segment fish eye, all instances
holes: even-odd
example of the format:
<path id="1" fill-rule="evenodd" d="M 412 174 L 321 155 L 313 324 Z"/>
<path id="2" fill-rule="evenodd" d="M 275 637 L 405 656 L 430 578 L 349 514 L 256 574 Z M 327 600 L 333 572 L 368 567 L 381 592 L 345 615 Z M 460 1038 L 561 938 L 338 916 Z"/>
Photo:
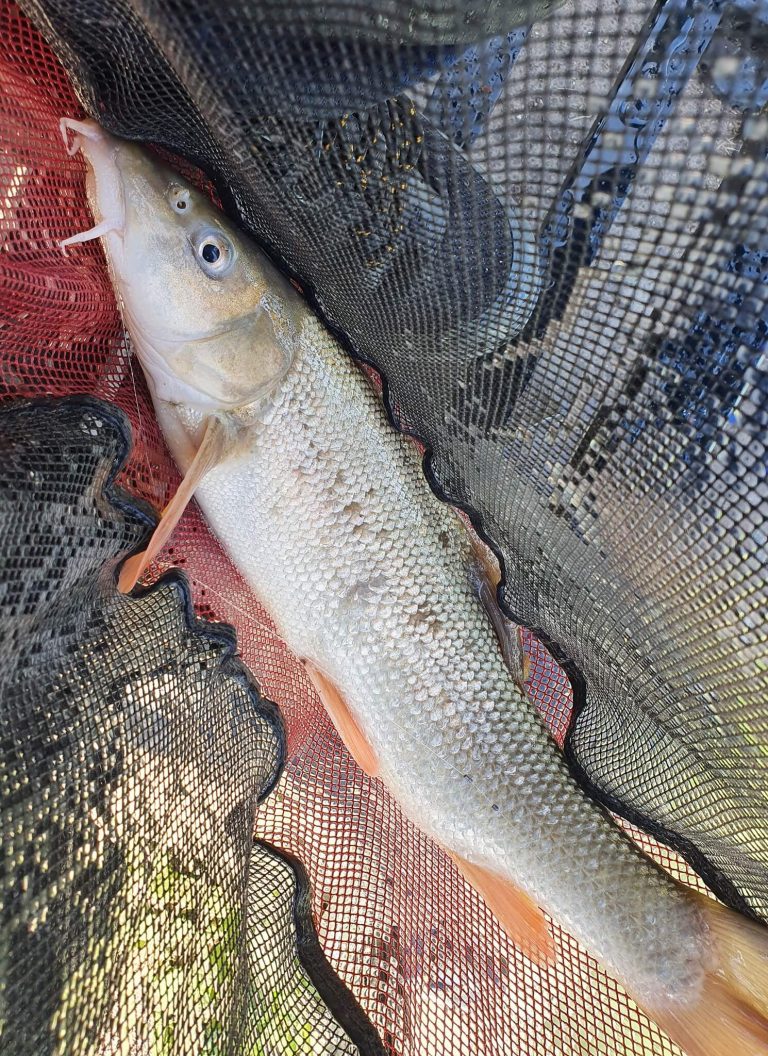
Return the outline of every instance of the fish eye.
<path id="1" fill-rule="evenodd" d="M 172 185 L 169 190 L 169 198 L 172 208 L 179 213 L 185 212 L 190 207 L 190 194 L 189 190 L 176 185 Z"/>
<path id="2" fill-rule="evenodd" d="M 211 277 L 217 278 L 222 276 L 230 270 L 234 259 L 234 248 L 228 238 L 219 231 L 214 229 L 210 229 L 198 235 L 193 243 L 196 257 L 203 271 Z"/>

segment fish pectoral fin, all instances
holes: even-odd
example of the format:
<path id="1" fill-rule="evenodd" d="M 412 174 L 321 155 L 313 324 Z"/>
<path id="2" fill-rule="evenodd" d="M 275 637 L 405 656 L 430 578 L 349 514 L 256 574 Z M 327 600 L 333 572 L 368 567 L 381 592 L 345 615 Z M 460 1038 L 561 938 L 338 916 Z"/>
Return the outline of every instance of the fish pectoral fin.
<path id="1" fill-rule="evenodd" d="M 132 590 L 150 563 L 157 557 L 173 531 L 202 479 L 209 471 L 224 460 L 232 449 L 236 434 L 232 426 L 216 416 L 211 416 L 207 420 L 203 438 L 194 458 L 173 497 L 163 511 L 146 550 L 129 558 L 123 563 L 118 580 L 118 588 L 123 594 Z"/>
<path id="2" fill-rule="evenodd" d="M 377 757 L 367 738 L 335 684 L 310 661 L 305 660 L 304 665 L 308 675 L 343 742 L 357 764 L 370 778 L 378 777 L 379 766 Z"/>
<path id="3" fill-rule="evenodd" d="M 488 869 L 470 862 L 453 852 L 449 853 L 461 874 L 483 899 L 499 921 L 507 935 L 531 960 L 540 965 L 553 964 L 556 959 L 554 941 L 543 912 L 529 896 L 510 881 Z"/>

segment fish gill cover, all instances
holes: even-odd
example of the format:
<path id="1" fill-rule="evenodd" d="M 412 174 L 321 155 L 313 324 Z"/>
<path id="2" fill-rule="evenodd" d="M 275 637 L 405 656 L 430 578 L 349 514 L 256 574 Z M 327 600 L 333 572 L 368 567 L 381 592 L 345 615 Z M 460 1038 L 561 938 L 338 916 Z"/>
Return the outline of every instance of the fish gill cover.
<path id="1" fill-rule="evenodd" d="M 681 851 L 722 898 L 748 914 L 768 918 L 768 716 L 766 710 L 766 375 L 768 10 L 757 2 L 565 3 L 536 9 L 494 4 L 480 26 L 476 8 L 437 4 L 414 22 L 397 3 L 388 11 L 348 3 L 280 5 L 26 0 L 25 7 L 62 61 L 87 111 L 114 133 L 158 144 L 205 170 L 226 209 L 296 277 L 352 351 L 381 370 L 395 420 L 426 442 L 434 487 L 471 511 L 503 557 L 510 614 L 544 640 L 571 676 L 575 708 L 563 672 L 530 633 L 532 697 L 562 740 L 577 774 L 607 805 Z M 444 859 L 346 758 L 296 665 L 192 509 L 163 561 L 187 568 L 198 611 L 236 624 L 243 655 L 285 714 L 290 757 L 282 783 L 256 816 L 256 831 L 306 861 L 321 944 L 394 1053 L 668 1052 L 669 1044 L 569 937 L 556 930 L 558 970 L 532 969 Z M 66 75 L 25 17 L 3 4 L 1 215 L 2 386 L 10 395 L 87 392 L 112 400 L 129 414 L 138 438 L 125 483 L 158 506 L 179 479 L 160 440 L 142 380 L 132 372 L 101 256 L 93 245 L 66 261 L 55 242 L 88 225 L 80 163 L 66 158 L 55 125 L 75 105 Z M 640 842 L 678 875 L 697 881 L 675 854 L 639 833 Z"/>

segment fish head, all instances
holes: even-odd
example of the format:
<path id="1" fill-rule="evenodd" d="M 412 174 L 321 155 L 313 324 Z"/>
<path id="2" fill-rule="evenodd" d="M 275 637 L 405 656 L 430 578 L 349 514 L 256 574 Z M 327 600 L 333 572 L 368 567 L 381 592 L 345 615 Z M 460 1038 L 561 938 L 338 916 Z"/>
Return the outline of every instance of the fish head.
<path id="1" fill-rule="evenodd" d="M 155 398 L 208 411 L 247 407 L 274 390 L 290 368 L 304 305 L 296 292 L 249 239 L 221 213 L 204 194 L 137 144 L 110 136 L 95 121 L 62 120 L 62 131 L 71 154 L 81 150 L 87 165 L 87 192 L 95 223 L 94 229 L 66 240 L 63 245 L 101 237 L 123 318 Z"/>

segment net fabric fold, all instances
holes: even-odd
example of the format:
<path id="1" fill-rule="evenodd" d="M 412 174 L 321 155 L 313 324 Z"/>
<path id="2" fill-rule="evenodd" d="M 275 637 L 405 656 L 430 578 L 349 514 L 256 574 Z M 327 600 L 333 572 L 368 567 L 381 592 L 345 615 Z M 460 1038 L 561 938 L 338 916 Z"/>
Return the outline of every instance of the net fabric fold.
<path id="1" fill-rule="evenodd" d="M 338 1055 L 381 1051 L 372 1028 L 319 952 L 307 911 L 304 875 L 275 851 L 252 840 L 256 804 L 275 786 L 284 756 L 283 728 L 276 707 L 260 697 L 246 669 L 235 657 L 232 630 L 194 619 L 184 577 L 173 573 L 135 599 L 116 593 L 116 562 L 145 539 L 153 518 L 111 487 L 128 449 L 127 421 L 109 405 L 87 398 L 12 402 L 0 410 L 0 632 L 3 694 L 0 781 L 2 831 L 0 993 L 0 1051 L 28 1054 L 185 1053 L 285 1053 L 301 1051 Z M 321 993 L 341 1009 L 351 1034 L 334 1018 Z"/>
<path id="2" fill-rule="evenodd" d="M 105 20 L 99 3 L 26 3 L 64 63 L 86 108 L 113 132 L 157 143 L 205 169 L 227 209 L 291 271 L 351 348 L 382 371 L 396 421 L 426 441 L 432 484 L 471 511 L 504 557 L 507 603 L 567 667 L 576 693 L 574 720 L 565 676 L 530 633 L 532 698 L 566 746 L 576 770 L 610 807 L 681 849 L 722 897 L 747 913 L 766 914 L 764 582 L 760 574 L 765 543 L 764 142 L 759 11 L 736 3 L 742 15 L 703 3 L 561 5 L 547 18 L 485 41 L 420 41 L 314 29 L 320 9 L 295 8 L 306 29 L 285 28 L 266 6 L 112 4 Z M 406 824 L 383 792 L 354 770 L 269 622 L 191 511 L 166 558 L 188 570 L 199 611 L 235 622 L 245 658 L 285 710 L 290 759 L 277 796 L 259 813 L 258 832 L 307 862 L 320 941 L 331 962 L 356 993 L 391 1052 L 666 1052 L 670 1046 L 568 937 L 557 933 L 560 969 L 545 980 L 502 939 L 492 920 L 442 856 Z M 178 479 L 159 440 L 141 380 L 133 377 L 111 303 L 96 246 L 64 264 L 52 242 L 88 225 L 78 164 L 65 160 L 54 130 L 62 106 L 73 107 L 63 75 L 26 22 L 6 7 L 13 45 L 6 65 L 23 129 L 10 138 L 9 159 L 32 153 L 31 171 L 11 178 L 5 228 L 18 289 L 37 312 L 53 311 L 57 276 L 65 322 L 45 325 L 15 299 L 5 380 L 10 391 L 86 389 L 110 396 L 130 415 L 141 441 L 127 472 L 128 484 L 159 507 Z M 677 856 L 636 831 L 639 840 L 679 876 L 696 881 Z M 77 312 L 92 340 L 79 344 L 70 317 Z M 367 17 L 362 5 L 338 13 L 339 24 Z M 43 332 L 45 355 L 31 347 Z"/>

